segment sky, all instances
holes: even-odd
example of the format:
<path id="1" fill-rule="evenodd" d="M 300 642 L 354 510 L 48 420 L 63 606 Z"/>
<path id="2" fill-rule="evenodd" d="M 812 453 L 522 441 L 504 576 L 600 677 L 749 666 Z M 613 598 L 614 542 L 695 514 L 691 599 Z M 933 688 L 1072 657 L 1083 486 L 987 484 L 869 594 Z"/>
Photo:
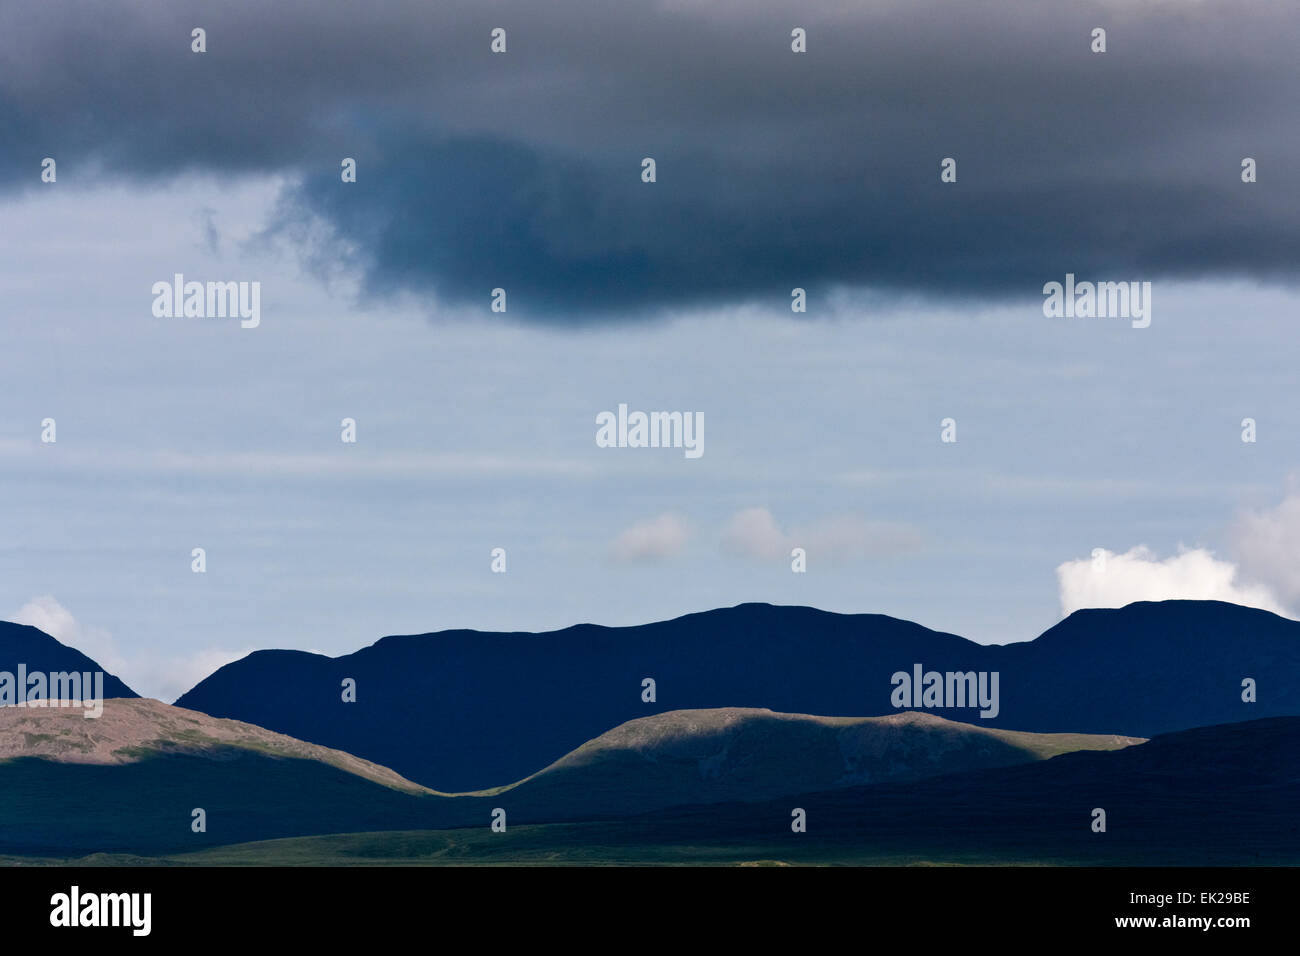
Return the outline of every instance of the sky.
<path id="1" fill-rule="evenodd" d="M 452 628 L 544 630 L 581 622 L 630 625 L 748 600 L 890 614 L 985 642 L 1029 640 L 1074 609 L 1180 596 L 1232 600 L 1295 616 L 1300 607 L 1300 412 L 1295 399 L 1300 211 L 1294 4 L 922 3 L 370 4 L 365 17 L 322 3 L 123 4 L 124 13 L 80 1 L 0 12 L 0 612 L 80 647 L 139 692 L 171 700 L 226 661 L 265 646 L 347 653 L 386 635 Z M 1149 327 L 1121 318 L 1046 317 L 1043 286 L 1072 273 L 1081 280 L 1151 282 Z M 190 280 L 259 282 L 261 320 L 155 316 L 153 285 L 179 273 Z M 703 450 L 598 447 L 596 415 L 619 407 L 702 414 Z M 807 29 L 807 53 L 790 50 L 792 28 Z M 791 312 L 792 288 L 806 289 L 807 312 Z M 206 53 L 191 52 L 192 28 L 206 29 Z M 489 50 L 496 26 L 507 29 L 506 53 Z M 943 158 L 957 159 L 956 182 L 940 181 Z M 357 182 L 341 181 L 342 158 L 356 159 Z M 1242 158 L 1257 160 L 1257 182 L 1242 182 Z M 507 290 L 507 312 L 491 311 L 492 289 Z M 356 420 L 356 443 L 340 441 L 342 419 Z M 791 549 L 805 549 L 807 572 L 791 571 Z M 492 549 L 506 549 L 506 573 L 492 572 Z M 1106 28 L 1107 52 L 1091 52 L 1096 26 Z M 56 159 L 57 181 L 41 181 L 43 158 Z M 642 182 L 643 158 L 656 159 L 656 181 Z"/>

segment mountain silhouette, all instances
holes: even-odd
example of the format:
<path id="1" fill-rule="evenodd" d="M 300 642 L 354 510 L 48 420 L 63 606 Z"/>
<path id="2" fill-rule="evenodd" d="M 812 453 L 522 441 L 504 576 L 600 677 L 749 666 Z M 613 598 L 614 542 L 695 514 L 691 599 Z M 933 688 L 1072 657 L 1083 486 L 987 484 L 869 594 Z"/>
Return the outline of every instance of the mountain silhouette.
<path id="1" fill-rule="evenodd" d="M 14 675 L 16 681 L 20 663 L 28 673 L 80 673 L 104 671 L 103 698 L 133 698 L 139 696 L 116 677 L 106 672 L 102 666 L 84 654 L 64 644 L 33 626 L 0 621 L 0 671 Z"/>
<path id="2" fill-rule="evenodd" d="M 1000 709 L 995 717 L 981 719 L 976 708 L 936 707 L 927 712 L 956 721 L 1031 732 L 1150 736 L 1199 726 L 1300 713 L 1300 623 L 1263 611 L 1219 602 L 1172 601 L 1076 612 L 1031 642 L 986 646 L 887 616 L 835 614 L 810 608 L 746 604 L 635 627 L 576 626 L 545 633 L 454 631 L 391 637 L 339 658 L 288 650 L 262 650 L 221 668 L 177 700 L 178 706 L 251 723 L 365 758 L 440 792 L 478 790 L 521 779 L 622 722 L 672 710 L 753 707 L 788 713 L 873 716 L 899 712 L 891 700 L 894 672 L 998 672 Z M 1246 678 L 1256 681 L 1258 702 L 1244 703 L 1242 685 Z M 343 701 L 343 683 L 356 681 L 356 702 Z M 654 679 L 655 701 L 643 701 L 643 680 Z"/>

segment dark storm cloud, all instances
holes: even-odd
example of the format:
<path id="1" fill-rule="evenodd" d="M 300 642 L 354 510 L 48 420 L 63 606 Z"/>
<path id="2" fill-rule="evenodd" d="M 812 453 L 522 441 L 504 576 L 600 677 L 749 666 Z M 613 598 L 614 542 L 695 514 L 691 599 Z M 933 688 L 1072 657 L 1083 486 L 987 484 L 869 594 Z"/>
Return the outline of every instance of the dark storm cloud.
<path id="1" fill-rule="evenodd" d="M 313 1 L 106 5 L 96 2 L 6 6 L 0 14 L 0 131 L 6 184 L 34 185 L 41 156 L 56 156 L 64 183 L 87 171 L 147 180 L 186 171 L 288 173 L 293 179 L 280 208 L 285 225 L 322 219 L 359 264 L 370 293 L 427 292 L 441 301 L 483 303 L 495 285 L 509 289 L 511 311 L 557 320 L 787 295 L 791 287 L 863 286 L 883 290 L 994 297 L 1034 294 L 1067 271 L 1109 280 L 1238 275 L 1292 281 L 1300 261 L 1300 147 L 1294 116 L 1300 85 L 1294 53 L 1300 9 L 1291 3 L 947 3 L 830 4 L 557 2 L 324 4 Z M 790 53 L 789 33 L 796 24 L 809 30 L 809 53 Z M 343 155 L 358 159 L 359 182 L 344 186 L 338 177 Z M 1108 53 L 1091 54 L 1088 35 L 1095 25 L 1108 29 Z M 489 53 L 489 31 L 508 29 L 509 53 Z M 208 30 L 208 54 L 188 52 L 193 26 Z M 1258 159 L 1260 183 L 1241 184 L 1240 161 Z M 957 158 L 958 184 L 939 183 L 939 162 Z M 639 182 L 643 156 L 657 159 L 658 183 Z"/>

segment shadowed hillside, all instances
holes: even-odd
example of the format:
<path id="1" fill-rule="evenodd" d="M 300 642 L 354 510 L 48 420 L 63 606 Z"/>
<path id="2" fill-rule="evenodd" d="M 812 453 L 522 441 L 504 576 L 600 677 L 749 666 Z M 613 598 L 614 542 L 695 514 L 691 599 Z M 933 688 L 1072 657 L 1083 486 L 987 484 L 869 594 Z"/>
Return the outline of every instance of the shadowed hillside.
<path id="1" fill-rule="evenodd" d="M 757 800 L 776 795 L 891 781 L 901 782 L 968 770 L 1032 762 L 1073 750 L 1111 750 L 1143 742 L 1139 739 L 1110 736 L 1044 735 L 1003 731 L 951 722 L 929 714 L 908 712 L 873 718 L 843 718 L 782 714 L 761 710 L 728 708 L 718 710 L 678 711 L 625 723 L 590 742 L 500 796 L 507 806 L 519 798 L 528 813 L 558 820 L 572 816 L 574 807 L 588 808 L 585 817 L 635 812 L 663 806 Z"/>
<path id="2" fill-rule="evenodd" d="M 1036 763 L 944 776 L 907 784 L 891 783 L 754 802 L 677 808 L 618 820 L 522 827 L 503 837 L 485 829 L 341 836 L 234 847 L 202 855 L 196 862 L 215 864 L 264 863 L 281 860 L 320 864 L 629 863 L 736 863 L 771 861 L 811 864 L 893 865 L 923 863 L 1167 866 L 1300 865 L 1300 718 L 1278 718 L 1196 729 L 1157 737 L 1147 743 L 1110 752 L 1074 752 Z M 790 827 L 794 807 L 807 811 L 807 832 L 795 834 Z M 1092 810 L 1099 806 L 1107 811 L 1107 832 L 1092 832 Z"/>
<path id="3" fill-rule="evenodd" d="M 257 796 L 221 790 L 220 763 L 191 756 L 169 771 L 164 763 L 88 767 L 24 760 L 16 776 L 0 763 L 0 785 L 18 784 L 20 804 L 31 791 L 33 765 L 59 813 L 70 815 L 80 842 L 29 843 L 20 852 L 49 859 L 117 849 L 94 863 L 149 862 L 142 854 L 168 854 L 178 862 L 220 864 L 730 863 L 760 861 L 891 864 L 918 862 L 1168 865 L 1300 864 L 1300 718 L 1278 718 L 1184 731 L 1113 751 L 1074 752 L 1027 764 L 746 802 L 683 806 L 617 818 L 529 825 L 528 784 L 484 798 L 444 798 L 401 793 L 316 764 L 283 772 L 305 762 L 250 759 L 232 775 L 255 774 L 262 789 Z M 199 839 L 168 831 L 156 807 L 182 808 L 180 826 L 193 800 L 214 807 L 225 839 L 265 840 L 277 832 L 322 833 L 332 825 L 336 835 L 252 843 L 193 853 L 185 852 L 222 841 L 213 832 Z M 511 822 L 505 834 L 489 831 L 487 809 L 508 807 Z M 13 833 L 14 804 L 0 802 L 0 833 Z M 806 811 L 807 833 L 791 832 L 791 810 Z M 1107 832 L 1092 832 L 1092 810 L 1107 810 Z M 426 829 L 434 817 L 446 827 L 464 813 L 468 829 Z M 129 845 L 119 839 L 124 827 L 137 827 L 145 835 Z M 0 854 L 14 854 L 15 845 L 4 843 Z"/>
<path id="4" fill-rule="evenodd" d="M 616 817 L 683 804 L 768 798 L 792 792 L 881 780 L 906 780 L 967 769 L 1038 760 L 1068 749 L 1124 747 L 1133 740 L 1069 735 L 1042 737 L 957 725 L 929 715 L 905 714 L 865 719 L 831 718 L 732 710 L 667 714 L 622 725 L 527 779 L 483 793 L 438 795 L 365 760 L 246 725 L 146 700 L 107 700 L 102 718 L 86 720 L 79 711 L 44 708 L 0 708 L 0 842 L 5 852 L 164 852 L 274 837 L 374 829 L 439 828 L 486 825 L 495 807 L 505 808 L 512 823 Z M 191 810 L 204 808 L 209 829 L 203 834 L 190 830 Z"/>

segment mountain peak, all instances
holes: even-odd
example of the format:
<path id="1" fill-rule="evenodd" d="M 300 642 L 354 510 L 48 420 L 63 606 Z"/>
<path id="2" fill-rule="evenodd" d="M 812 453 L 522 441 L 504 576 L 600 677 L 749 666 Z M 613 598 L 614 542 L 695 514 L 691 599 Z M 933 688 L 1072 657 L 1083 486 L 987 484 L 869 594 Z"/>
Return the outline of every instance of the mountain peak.
<path id="1" fill-rule="evenodd" d="M 134 698 L 140 696 L 115 676 L 109 673 L 98 663 L 80 651 L 62 643 L 52 636 L 34 626 L 0 621 L 0 672 L 17 674 L 20 664 L 29 675 L 38 672 L 46 674 L 104 672 L 103 697 Z"/>

